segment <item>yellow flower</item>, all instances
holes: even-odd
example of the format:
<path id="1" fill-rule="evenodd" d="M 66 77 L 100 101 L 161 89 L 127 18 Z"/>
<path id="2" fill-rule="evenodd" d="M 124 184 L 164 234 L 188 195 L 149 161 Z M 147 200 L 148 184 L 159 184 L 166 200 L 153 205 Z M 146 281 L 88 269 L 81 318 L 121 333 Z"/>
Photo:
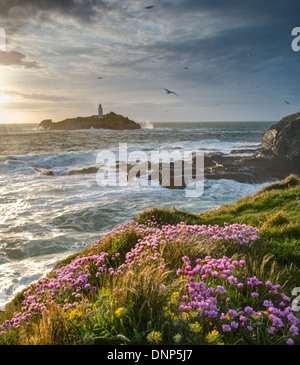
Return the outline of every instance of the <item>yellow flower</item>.
<path id="1" fill-rule="evenodd" d="M 209 342 L 214 342 L 217 338 L 219 334 L 219 332 L 215 330 L 212 331 L 207 334 L 206 338 L 208 341 Z"/>
<path id="2" fill-rule="evenodd" d="M 163 311 L 165 315 L 167 315 L 171 313 L 170 308 L 166 306 L 164 308 L 163 306 Z"/>
<path id="3" fill-rule="evenodd" d="M 196 321 L 195 323 L 191 324 L 189 324 L 190 330 L 195 333 L 198 333 L 202 331 L 202 328 L 200 324 L 198 324 L 200 323 Z"/>
<path id="4" fill-rule="evenodd" d="M 188 313 L 184 312 L 182 312 L 181 315 L 185 320 L 189 320 L 190 319 L 190 315 Z"/>
<path id="5" fill-rule="evenodd" d="M 77 312 L 75 309 L 71 311 L 69 315 L 69 319 L 72 320 L 80 319 L 81 318 L 83 314 L 82 311 Z"/>
<path id="6" fill-rule="evenodd" d="M 154 342 L 158 343 L 162 341 L 162 336 L 161 332 L 157 331 L 153 331 L 147 336 L 147 340 L 150 342 Z"/>
<path id="7" fill-rule="evenodd" d="M 178 300 L 179 292 L 177 291 L 178 292 L 173 292 L 171 296 L 171 301 L 172 303 L 176 303 Z"/>
<path id="8" fill-rule="evenodd" d="M 124 307 L 120 307 L 115 311 L 115 315 L 117 318 L 121 318 L 123 317 L 128 313 L 128 309 Z"/>
<path id="9" fill-rule="evenodd" d="M 223 345 L 224 345 L 224 342 L 221 341 L 220 336 L 218 331 L 214 330 L 210 332 L 209 332 L 207 336 L 206 335 L 206 339 L 210 344 Z"/>
<path id="10" fill-rule="evenodd" d="M 69 315 L 69 319 L 72 320 L 75 318 L 76 314 L 76 310 L 72 310 Z"/>
<path id="11" fill-rule="evenodd" d="M 252 314 L 251 317 L 252 319 L 256 320 L 260 318 L 258 315 L 254 314 Z"/>
<path id="12" fill-rule="evenodd" d="M 177 314 L 176 316 L 175 313 L 171 312 L 170 313 L 172 320 L 177 320 L 178 318 Z"/>

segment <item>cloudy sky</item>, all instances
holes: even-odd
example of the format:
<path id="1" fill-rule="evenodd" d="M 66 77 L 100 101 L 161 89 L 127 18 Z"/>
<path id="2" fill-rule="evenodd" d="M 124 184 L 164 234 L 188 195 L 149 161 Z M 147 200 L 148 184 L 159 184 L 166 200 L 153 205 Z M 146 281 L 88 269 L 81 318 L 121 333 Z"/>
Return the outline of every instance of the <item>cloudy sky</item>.
<path id="1" fill-rule="evenodd" d="M 121 0 L 0 0 L 0 26 L 6 31 L 6 47 L 0 47 L 0 122 L 37 122 L 47 118 L 57 121 L 70 117 L 96 114 L 98 103 L 102 103 L 105 113 L 112 111 L 122 114 L 138 122 L 173 121 L 276 121 L 289 114 L 299 111 L 300 76 L 300 52 L 292 51 L 292 29 L 300 25 L 300 0 Z M 174 91 L 178 95 L 165 93 L 164 88 Z"/>

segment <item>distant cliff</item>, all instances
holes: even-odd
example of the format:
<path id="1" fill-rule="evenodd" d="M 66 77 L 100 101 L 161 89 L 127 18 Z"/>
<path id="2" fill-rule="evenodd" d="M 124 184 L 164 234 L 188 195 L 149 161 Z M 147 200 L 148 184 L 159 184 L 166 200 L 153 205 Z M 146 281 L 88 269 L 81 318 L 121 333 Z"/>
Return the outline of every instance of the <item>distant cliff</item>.
<path id="1" fill-rule="evenodd" d="M 111 112 L 108 114 L 104 115 L 102 119 L 99 119 L 96 115 L 85 117 L 69 118 L 62 121 L 57 122 L 53 122 L 50 119 L 44 120 L 39 124 L 39 127 L 49 130 L 71 130 L 88 129 L 92 128 L 97 129 L 125 130 L 130 129 L 128 130 L 139 129 L 142 127 L 140 125 L 124 116 Z"/>

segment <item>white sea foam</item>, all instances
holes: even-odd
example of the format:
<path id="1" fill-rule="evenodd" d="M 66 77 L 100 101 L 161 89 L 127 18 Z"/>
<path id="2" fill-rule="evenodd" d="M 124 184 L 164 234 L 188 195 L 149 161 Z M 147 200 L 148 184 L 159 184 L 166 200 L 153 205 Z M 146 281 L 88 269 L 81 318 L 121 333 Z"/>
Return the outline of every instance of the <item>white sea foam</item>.
<path id="1" fill-rule="evenodd" d="M 42 276 L 53 267 L 56 262 L 91 245 L 107 231 L 116 225 L 130 220 L 139 212 L 153 206 L 175 207 L 197 213 L 214 208 L 224 203 L 230 203 L 247 194 L 254 193 L 261 185 L 244 184 L 226 180 L 206 180 L 204 195 L 197 199 L 186 197 L 184 190 L 172 190 L 157 186 L 146 185 L 147 177 L 143 177 L 144 187 L 137 178 L 132 184 L 123 187 L 115 186 L 98 187 L 95 173 L 68 176 L 69 171 L 95 166 L 97 153 L 101 151 L 111 151 L 117 154 L 119 143 L 128 143 L 128 153 L 138 150 L 149 153 L 153 150 L 166 151 L 202 150 L 206 153 L 221 152 L 229 154 L 231 150 L 244 149 L 252 150 L 259 145 L 261 134 L 265 127 L 243 127 L 240 132 L 242 139 L 233 126 L 231 135 L 229 125 L 209 126 L 208 130 L 201 125 L 193 125 L 189 128 L 179 125 L 166 124 L 162 125 L 153 124 L 154 128 L 129 131 L 102 131 L 96 130 L 64 132 L 58 131 L 54 133 L 34 130 L 32 126 L 20 129 L 20 126 L 0 129 L 0 251 L 0 277 L 1 281 L 0 304 L 4 304 L 17 292 Z"/>

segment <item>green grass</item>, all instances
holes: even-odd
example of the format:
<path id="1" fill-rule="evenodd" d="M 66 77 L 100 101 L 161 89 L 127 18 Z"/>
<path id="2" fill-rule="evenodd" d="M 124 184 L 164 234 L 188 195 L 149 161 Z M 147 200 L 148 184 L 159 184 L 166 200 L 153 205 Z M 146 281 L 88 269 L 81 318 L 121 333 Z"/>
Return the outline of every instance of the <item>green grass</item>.
<path id="1" fill-rule="evenodd" d="M 225 204 L 218 209 L 212 210 L 199 214 L 193 214 L 188 212 L 165 208 L 153 208 L 140 214 L 136 219 L 141 223 L 145 222 L 153 216 L 160 222 L 164 224 L 171 224 L 175 225 L 182 221 L 188 224 L 223 225 L 225 221 L 230 224 L 237 223 L 251 225 L 257 227 L 260 231 L 260 244 L 250 245 L 246 250 L 252 255 L 256 257 L 262 257 L 266 254 L 273 254 L 277 262 L 282 266 L 292 264 L 299 268 L 300 266 L 300 187 L 299 180 L 295 175 L 291 175 L 284 180 L 280 182 L 273 183 L 263 188 L 255 194 L 244 197 L 233 204 Z M 299 273 L 295 279 L 299 280 Z"/>
<path id="2" fill-rule="evenodd" d="M 62 310 L 60 305 L 49 304 L 47 312 L 32 319 L 29 328 L 13 329 L 4 339 L 5 344 L 85 344 L 89 343 L 105 345 L 162 343 L 169 344 L 208 344 L 207 334 L 212 334 L 214 327 L 213 322 L 191 313 L 182 313 L 178 311 L 179 294 L 185 293 L 186 278 L 177 276 L 176 271 L 182 264 L 182 256 L 189 256 L 193 263 L 198 258 L 209 256 L 218 259 L 226 256 L 235 260 L 245 259 L 247 263 L 247 275 L 256 276 L 265 282 L 280 283 L 285 293 L 291 296 L 292 289 L 300 285 L 300 180 L 292 174 L 283 181 L 268 185 L 255 194 L 244 197 L 234 204 L 226 204 L 214 210 L 199 214 L 173 209 L 154 207 L 138 214 L 135 221 L 148 227 L 150 221 L 156 221 L 160 226 L 167 225 L 174 226 L 182 222 L 188 225 L 219 225 L 239 223 L 259 228 L 260 240 L 240 246 L 231 242 L 220 241 L 206 242 L 195 245 L 182 238 L 180 242 L 174 243 L 168 240 L 159 246 L 159 259 L 151 261 L 151 250 L 144 258 L 141 267 L 135 266 L 124 271 L 124 275 L 114 277 L 106 275 L 96 279 L 96 267 L 91 264 L 89 269 L 91 285 L 95 285 L 97 290 L 94 296 L 82 294 L 80 301 L 74 301 L 70 294 L 63 292 L 62 299 L 73 301 L 75 306 L 69 310 Z M 84 257 L 105 252 L 109 254 L 107 261 L 110 267 L 117 268 L 125 259 L 126 255 L 144 237 L 142 232 L 130 227 L 123 232 L 114 231 L 104 237 L 99 245 L 95 245 L 67 258 L 53 268 L 58 269 L 67 265 L 77 257 Z M 287 334 L 270 336 L 262 324 L 258 325 L 253 321 L 254 331 L 250 336 L 244 335 L 239 338 L 220 333 L 214 338 L 215 343 L 242 344 L 267 344 L 284 343 Z M 246 290 L 238 292 L 230 285 L 226 285 L 227 295 L 237 310 L 254 301 Z M 14 312 L 19 312 L 24 299 L 23 292 L 17 295 L 0 316 L 0 323 L 5 319 L 11 319 Z M 267 290 L 261 287 L 260 292 L 261 303 L 267 296 Z M 224 301 L 222 310 L 226 311 L 228 303 Z M 237 271 L 236 275 L 242 280 L 243 273 Z M 110 260 L 118 251 L 119 255 L 115 260 Z M 209 284 L 216 288 L 216 283 L 212 280 Z M 48 276 L 55 277 L 53 270 Z M 160 269 L 163 264 L 165 269 Z"/>

